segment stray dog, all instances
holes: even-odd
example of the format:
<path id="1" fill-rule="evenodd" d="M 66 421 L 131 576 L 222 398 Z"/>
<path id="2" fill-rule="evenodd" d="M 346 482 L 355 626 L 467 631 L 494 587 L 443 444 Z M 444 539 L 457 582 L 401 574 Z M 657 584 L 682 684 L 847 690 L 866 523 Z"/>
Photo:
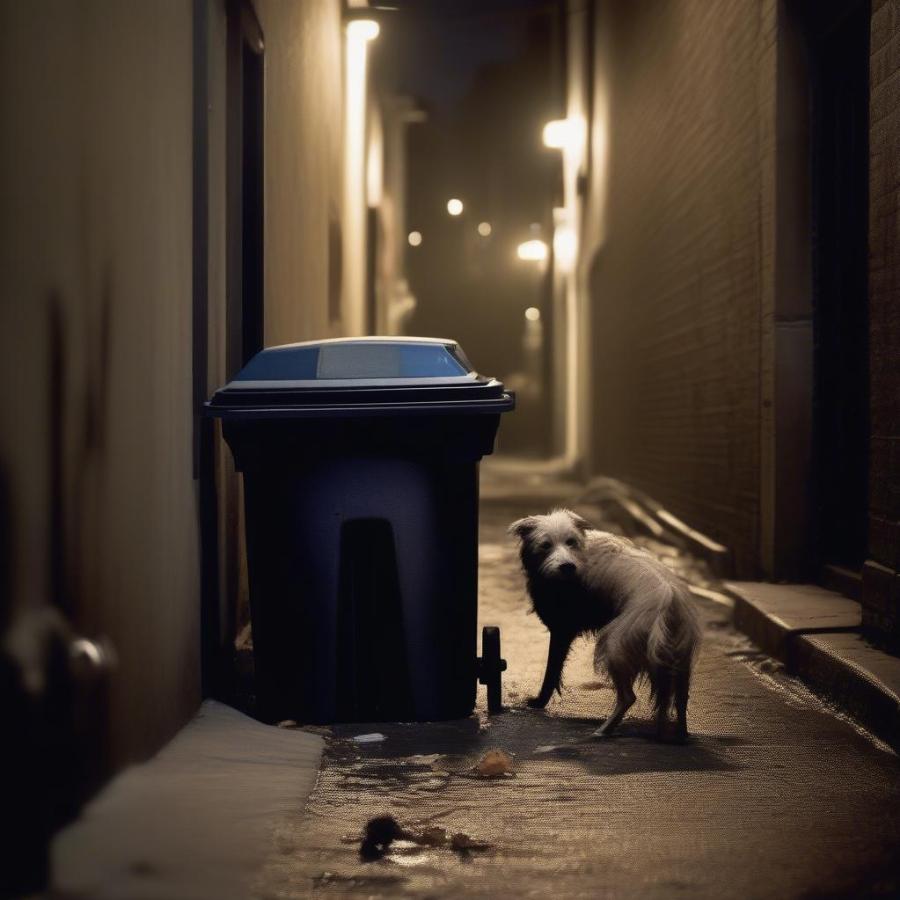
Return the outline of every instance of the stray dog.
<path id="1" fill-rule="evenodd" d="M 547 665 L 539 695 L 527 701 L 532 708 L 544 708 L 555 691 L 560 692 L 562 670 L 574 638 L 585 633 L 597 634 L 594 662 L 596 671 L 606 668 L 618 694 L 614 711 L 592 735 L 601 739 L 610 736 L 635 701 L 634 682 L 642 675 L 650 681 L 659 740 L 665 739 L 673 700 L 677 717 L 677 739 L 687 738 L 687 708 L 692 665 L 702 632 L 685 583 L 650 554 L 623 538 L 593 529 L 587 521 L 569 510 L 557 509 L 548 515 L 530 516 L 514 522 L 508 530 L 520 540 L 520 555 L 534 611 L 551 633 Z"/>

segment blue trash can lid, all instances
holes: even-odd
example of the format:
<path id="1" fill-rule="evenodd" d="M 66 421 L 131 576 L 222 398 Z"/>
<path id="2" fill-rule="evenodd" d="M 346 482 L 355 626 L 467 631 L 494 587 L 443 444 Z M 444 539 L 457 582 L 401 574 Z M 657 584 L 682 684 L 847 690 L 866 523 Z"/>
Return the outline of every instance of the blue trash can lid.
<path id="1" fill-rule="evenodd" d="M 224 418 L 269 418 L 422 413 L 503 412 L 514 408 L 514 397 L 503 389 L 501 381 L 477 374 L 456 342 L 448 339 L 399 337 L 367 337 L 315 341 L 266 348 L 254 356 L 225 388 L 218 390 L 206 406 L 208 414 Z"/>

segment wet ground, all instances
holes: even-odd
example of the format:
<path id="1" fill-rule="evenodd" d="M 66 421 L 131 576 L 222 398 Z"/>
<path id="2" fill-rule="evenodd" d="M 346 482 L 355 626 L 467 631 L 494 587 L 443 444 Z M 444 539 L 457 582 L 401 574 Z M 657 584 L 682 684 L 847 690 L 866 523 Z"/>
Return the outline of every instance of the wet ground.
<path id="1" fill-rule="evenodd" d="M 566 690 L 543 713 L 522 708 L 541 679 L 548 640 L 542 625 L 527 609 L 515 549 L 504 531 L 513 518 L 552 506 L 553 491 L 509 491 L 495 487 L 483 493 L 481 521 L 480 614 L 482 623 L 500 625 L 508 670 L 503 687 L 507 712 L 488 717 L 482 688 L 477 713 L 467 720 L 436 724 L 335 726 L 308 806 L 276 831 L 273 851 L 257 883 L 256 894 L 267 899 L 338 895 L 374 897 L 545 896 L 570 897 L 743 897 L 899 896 L 900 890 L 900 763 L 893 753 L 835 714 L 732 630 L 728 607 L 700 600 L 706 628 L 689 713 L 692 740 L 684 746 L 655 743 L 645 691 L 622 725 L 620 736 L 605 743 L 589 741 L 589 733 L 612 706 L 614 692 L 592 672 L 589 643 L 578 644 L 566 668 Z M 386 813 L 415 831 L 437 826 L 492 846 L 463 851 L 399 841 L 381 860 L 362 862 L 357 837 L 369 819 Z M 475 777 L 472 766 L 491 747 L 510 753 L 515 772 L 492 780 Z M 373 732 L 385 735 L 383 741 L 356 743 L 352 737 Z"/>

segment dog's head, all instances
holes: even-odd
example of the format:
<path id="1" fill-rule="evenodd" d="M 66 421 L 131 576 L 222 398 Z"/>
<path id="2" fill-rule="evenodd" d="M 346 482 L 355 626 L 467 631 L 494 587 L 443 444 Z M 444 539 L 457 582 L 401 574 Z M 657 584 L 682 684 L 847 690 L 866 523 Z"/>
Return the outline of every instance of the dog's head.
<path id="1" fill-rule="evenodd" d="M 529 516 L 511 523 L 508 531 L 520 540 L 520 549 L 523 566 L 529 575 L 539 575 L 545 578 L 571 581 L 577 578 L 584 564 L 585 533 L 592 527 L 586 520 L 568 509 L 557 509 L 546 515 Z"/>

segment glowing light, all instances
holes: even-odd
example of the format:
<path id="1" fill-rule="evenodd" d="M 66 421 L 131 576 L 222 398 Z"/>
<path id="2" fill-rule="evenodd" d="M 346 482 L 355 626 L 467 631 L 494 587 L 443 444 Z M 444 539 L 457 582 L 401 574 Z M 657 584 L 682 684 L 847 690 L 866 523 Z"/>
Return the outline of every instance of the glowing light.
<path id="1" fill-rule="evenodd" d="M 530 307 L 526 309 L 524 314 L 526 319 L 531 322 L 535 322 L 540 320 L 541 316 L 539 308 L 534 307 Z"/>
<path id="2" fill-rule="evenodd" d="M 462 201 L 456 198 L 451 198 L 447 203 L 447 211 L 452 216 L 459 216 L 463 211 L 464 207 Z"/>
<path id="3" fill-rule="evenodd" d="M 564 270 L 571 270 L 574 266 L 577 254 L 577 236 L 574 229 L 568 225 L 560 225 L 555 229 L 553 243 L 555 261 Z"/>
<path id="4" fill-rule="evenodd" d="M 492 231 L 492 227 L 489 222 L 483 221 L 478 224 L 477 229 L 478 234 L 483 237 L 487 237 L 491 235 Z"/>
<path id="5" fill-rule="evenodd" d="M 347 24 L 346 29 L 349 38 L 365 41 L 370 41 L 376 38 L 380 32 L 380 27 L 377 21 L 369 19 L 354 19 Z"/>
<path id="6" fill-rule="evenodd" d="M 554 149 L 573 149 L 577 147 L 583 142 L 584 124 L 581 120 L 574 118 L 552 120 L 545 125 L 542 132 L 543 143 L 546 147 Z"/>
<path id="7" fill-rule="evenodd" d="M 366 161 L 367 139 L 367 65 L 368 43 L 377 32 L 377 23 L 366 19 L 354 19 L 346 24 L 346 40 L 344 93 L 344 171 L 343 186 L 345 209 L 343 224 L 342 302 L 349 334 L 363 333 L 365 326 L 366 294 L 364 251 L 366 235 L 367 171 Z"/>
<path id="8" fill-rule="evenodd" d="M 422 234 L 418 231 L 414 230 L 409 233 L 408 237 L 408 241 L 409 245 L 413 247 L 417 247 L 421 245 L 423 239 Z"/>
<path id="9" fill-rule="evenodd" d="M 517 255 L 519 259 L 529 261 L 542 261 L 546 260 L 548 253 L 548 248 L 546 243 L 541 240 L 534 239 L 519 244 L 517 248 Z"/>

